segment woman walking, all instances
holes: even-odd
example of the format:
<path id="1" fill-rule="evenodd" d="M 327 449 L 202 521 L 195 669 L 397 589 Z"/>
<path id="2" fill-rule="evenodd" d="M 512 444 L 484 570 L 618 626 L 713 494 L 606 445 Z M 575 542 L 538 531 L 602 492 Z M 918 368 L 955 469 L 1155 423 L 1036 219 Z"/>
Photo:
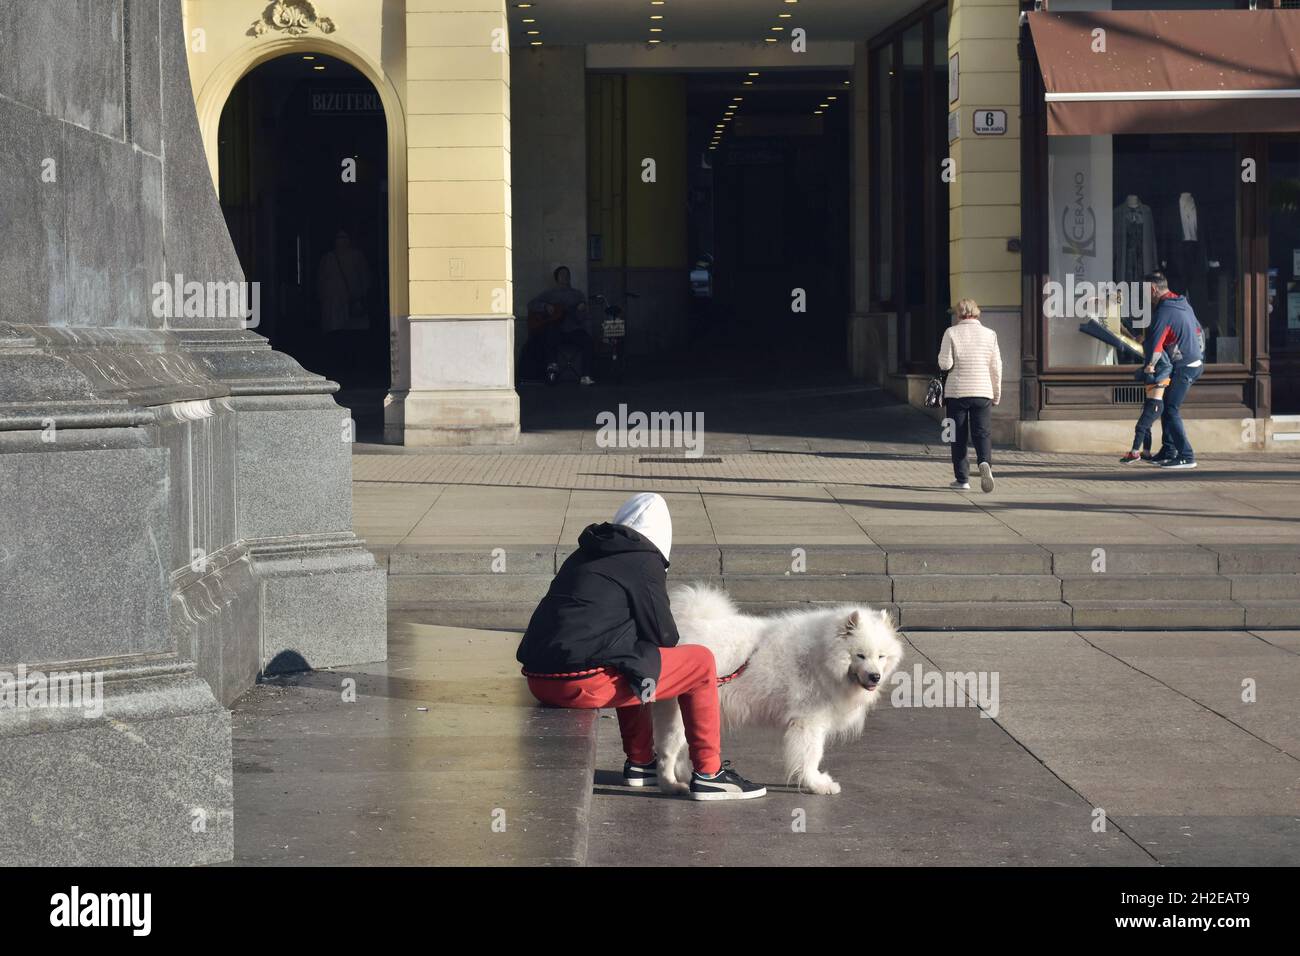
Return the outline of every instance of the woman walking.
<path id="1" fill-rule="evenodd" d="M 944 333 L 938 359 L 940 370 L 949 371 L 945 386 L 946 411 L 955 428 L 951 448 L 955 479 L 949 487 L 959 490 L 969 490 L 968 443 L 974 443 L 983 492 L 988 493 L 995 489 L 991 463 L 991 409 L 1001 401 L 1002 365 L 996 333 L 979 322 L 981 311 L 974 299 L 963 298 L 956 305 L 957 320 Z"/>

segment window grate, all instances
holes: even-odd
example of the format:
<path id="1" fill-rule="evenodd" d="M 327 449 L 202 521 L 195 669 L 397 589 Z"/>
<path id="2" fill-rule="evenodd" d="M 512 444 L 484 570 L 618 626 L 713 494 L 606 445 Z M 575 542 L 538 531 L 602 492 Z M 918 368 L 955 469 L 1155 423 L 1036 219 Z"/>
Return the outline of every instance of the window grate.
<path id="1" fill-rule="evenodd" d="M 1141 385 L 1114 386 L 1112 404 L 1121 405 L 1142 404 L 1145 400 L 1145 387 Z"/>

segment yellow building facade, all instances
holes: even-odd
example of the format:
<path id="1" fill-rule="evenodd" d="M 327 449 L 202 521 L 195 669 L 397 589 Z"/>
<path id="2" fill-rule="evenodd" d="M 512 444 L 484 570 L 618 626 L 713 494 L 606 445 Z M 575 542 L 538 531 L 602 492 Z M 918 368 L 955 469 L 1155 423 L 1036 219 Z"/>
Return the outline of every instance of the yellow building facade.
<path id="1" fill-rule="evenodd" d="M 329 76 L 339 62 L 373 89 L 386 128 L 382 196 L 387 235 L 367 256 L 384 261 L 366 287 L 381 290 L 388 341 L 355 346 L 387 353 L 382 403 L 383 440 L 414 445 L 511 443 L 519 436 L 518 373 L 529 331 L 528 306 L 560 264 L 569 267 L 575 287 L 622 297 L 636 289 L 627 347 L 664 357 L 688 353 L 697 280 L 745 319 L 807 278 L 822 311 L 787 333 L 814 343 L 842 367 L 919 405 L 953 301 L 974 297 L 1000 338 L 1007 395 L 994 417 L 994 438 L 1026 447 L 1109 450 L 1130 427 L 1122 360 L 1087 368 L 1060 365 L 1047 346 L 1058 333 L 1079 351 L 1074 327 L 1056 331 L 1037 302 L 1047 265 L 1047 153 L 1066 142 L 1046 127 L 1048 106 L 1028 23 L 1050 15 L 1026 0 L 886 0 L 871 4 L 784 1 L 603 4 L 588 0 L 185 0 L 190 74 L 214 181 L 224 191 L 222 116 L 242 80 L 269 64 L 281 64 L 259 87 L 264 99 L 295 78 L 282 67 L 291 59 Z M 1244 290 L 1267 269 L 1241 261 L 1236 277 L 1211 287 L 1203 309 L 1217 309 L 1222 354 L 1207 380 L 1226 382 L 1195 427 L 1213 445 L 1235 450 L 1240 420 L 1250 417 L 1267 437 L 1279 428 L 1270 389 L 1262 284 L 1251 300 Z M 294 255 L 297 280 L 330 255 L 326 225 L 292 239 L 265 226 L 269 200 L 244 197 L 231 220 L 263 218 L 245 229 L 249 249 L 278 247 L 282 286 Z M 1132 0 L 1055 0 L 1069 17 L 1147 17 Z M 767 220 L 746 217 L 782 188 L 770 155 L 781 152 L 801 178 Z M 713 205 L 714 226 L 699 228 L 700 195 L 715 204 L 723 191 L 701 186 L 702 170 L 716 177 L 724 163 L 733 174 L 729 206 Z M 817 250 L 795 264 L 769 233 L 804 236 Z M 241 135 L 253 139 L 274 122 L 253 110 Z M 315 164 L 319 158 L 288 152 L 261 164 Z M 697 114 L 716 102 L 736 109 L 703 122 Z M 292 182 L 263 175 L 268 191 L 293 191 Z M 1246 9 L 1204 12 L 1245 24 Z M 761 90 L 769 115 L 745 114 Z M 340 267 L 349 294 L 363 272 Z M 824 228 L 801 207 L 821 202 Z M 829 195 L 808 185 L 820 177 L 834 184 Z M 1263 143 L 1286 163 L 1290 146 Z M 816 136 L 823 152 L 803 150 Z M 331 353 L 350 351 L 344 336 Z"/>

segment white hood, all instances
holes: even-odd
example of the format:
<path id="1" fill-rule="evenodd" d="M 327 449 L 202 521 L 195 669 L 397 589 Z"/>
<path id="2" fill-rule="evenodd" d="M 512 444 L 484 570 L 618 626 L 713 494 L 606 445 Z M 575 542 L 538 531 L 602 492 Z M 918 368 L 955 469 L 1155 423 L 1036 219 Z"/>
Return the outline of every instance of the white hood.
<path id="1" fill-rule="evenodd" d="M 657 493 L 641 493 L 629 498 L 618 510 L 610 523 L 631 528 L 653 543 L 663 555 L 665 561 L 669 561 L 672 542 L 672 522 L 666 501 Z"/>

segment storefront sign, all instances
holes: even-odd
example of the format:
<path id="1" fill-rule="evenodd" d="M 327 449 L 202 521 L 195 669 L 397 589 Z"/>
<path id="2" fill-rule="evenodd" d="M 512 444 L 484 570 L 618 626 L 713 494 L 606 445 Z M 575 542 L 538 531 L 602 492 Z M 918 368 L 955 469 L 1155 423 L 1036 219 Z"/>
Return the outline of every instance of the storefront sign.
<path id="1" fill-rule="evenodd" d="M 1064 286 L 1068 275 L 1073 277 L 1075 284 L 1112 280 L 1113 217 L 1112 204 L 1112 157 L 1110 136 L 1091 137 L 1053 137 L 1049 159 L 1049 204 L 1051 225 L 1048 280 Z M 1052 321 L 1048 329 L 1050 359 L 1054 365 L 1083 366 L 1113 363 L 1114 349 L 1078 332 L 1079 319 L 1072 317 Z"/>
<path id="2" fill-rule="evenodd" d="M 318 115 L 359 114 L 374 114 L 384 112 L 378 93 L 372 90 L 311 89 L 309 99 L 310 113 Z"/>
<path id="3" fill-rule="evenodd" d="M 973 130 L 976 135 L 1004 135 L 1007 131 L 1007 114 L 1005 110 L 979 109 L 974 112 L 973 121 Z"/>

